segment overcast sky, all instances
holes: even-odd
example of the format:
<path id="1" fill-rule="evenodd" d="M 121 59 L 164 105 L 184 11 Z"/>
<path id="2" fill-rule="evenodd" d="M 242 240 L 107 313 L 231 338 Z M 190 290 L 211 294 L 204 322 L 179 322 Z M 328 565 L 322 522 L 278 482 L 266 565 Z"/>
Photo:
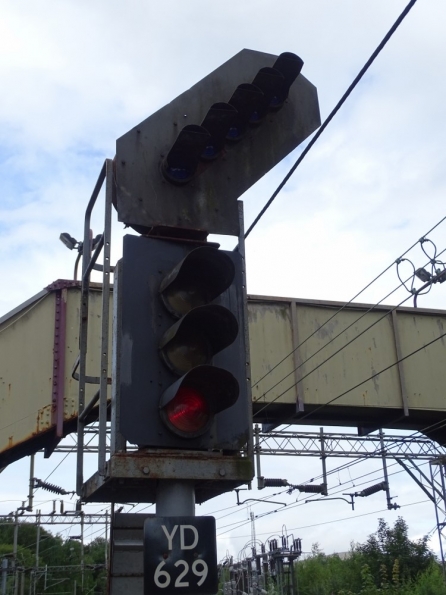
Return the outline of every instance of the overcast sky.
<path id="1" fill-rule="evenodd" d="M 75 254 L 67 250 L 57 238 L 64 231 L 81 239 L 85 208 L 104 159 L 114 157 L 116 139 L 245 47 L 270 53 L 295 52 L 304 59 L 303 73 L 318 89 L 321 115 L 324 120 L 407 3 L 399 0 L 248 0 L 223 4 L 193 0 L 184 1 L 48 0 L 40 2 L 3 0 L 0 27 L 0 71 L 3 89 L 0 98 L 0 275 L 3 281 L 0 301 L 1 316 L 56 279 L 72 277 Z M 318 299 L 349 300 L 445 216 L 445 159 L 446 117 L 445 36 L 446 6 L 443 0 L 419 0 L 381 54 L 247 240 L 248 293 Z M 262 540 L 283 527 L 303 538 L 305 551 L 317 540 L 326 552 L 347 550 L 351 540 L 361 541 L 376 528 L 378 515 L 394 522 L 398 513 L 377 513 L 386 506 L 383 493 L 360 503 L 353 514 L 342 500 L 313 504 L 257 519 L 256 530 Z M 414 537 L 429 532 L 435 525 L 434 510 L 424 494 L 401 473 L 390 482 Z M 247 228 L 302 150 L 301 146 L 243 196 Z M 9 513 L 27 496 L 27 460 L 11 466 L 0 475 L 0 513 Z M 265 475 L 283 475 L 296 484 L 320 474 L 319 460 L 294 458 L 281 465 L 265 460 Z M 358 298 L 363 302 L 376 303 L 399 283 L 395 266 Z M 219 553 L 237 554 L 250 537 L 249 524 L 221 536 Z M 438 285 L 419 301 L 419 306 L 444 309 L 445 285 Z M 52 475 L 51 481 L 72 490 L 74 483 L 73 467 L 64 464 Z M 364 463 L 339 473 L 335 485 L 344 484 L 349 492 L 355 478 L 366 473 Z M 56 454 L 47 462 L 39 455 L 35 476 L 44 478 L 62 458 Z M 206 514 L 236 503 L 234 494 L 197 509 L 197 514 Z M 113 261 L 119 258 L 123 225 L 114 220 Z M 446 248 L 445 221 L 430 236 L 440 252 Z M 225 525 L 248 517 L 246 506 L 236 514 L 218 520 L 219 533 L 226 531 Z M 408 255 L 418 268 L 428 261 L 418 245 Z M 94 233 L 100 233 L 103 215 L 100 209 L 94 217 Z M 260 515 L 275 507 L 258 503 L 253 510 Z M 407 295 L 401 289 L 387 302 L 396 303 Z M 296 494 L 279 496 L 279 501 L 294 502 Z M 234 238 L 222 238 L 222 246 L 233 247 Z M 300 528 L 345 518 L 333 524 Z M 41 491 L 37 499 L 51 500 Z M 354 515 L 366 514 L 359 522 Z"/>

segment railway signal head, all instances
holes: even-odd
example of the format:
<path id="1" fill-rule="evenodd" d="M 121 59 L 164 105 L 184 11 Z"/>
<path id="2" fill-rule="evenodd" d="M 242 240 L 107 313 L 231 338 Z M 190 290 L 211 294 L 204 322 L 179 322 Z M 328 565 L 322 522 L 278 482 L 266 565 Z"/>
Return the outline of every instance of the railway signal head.
<path id="1" fill-rule="evenodd" d="M 240 450 L 249 435 L 250 414 L 246 381 L 246 349 L 244 333 L 244 295 L 242 261 L 238 253 L 222 252 L 215 247 L 132 236 L 125 236 L 124 253 L 118 276 L 118 287 L 122 341 L 120 351 L 120 431 L 130 443 L 151 447 Z"/>

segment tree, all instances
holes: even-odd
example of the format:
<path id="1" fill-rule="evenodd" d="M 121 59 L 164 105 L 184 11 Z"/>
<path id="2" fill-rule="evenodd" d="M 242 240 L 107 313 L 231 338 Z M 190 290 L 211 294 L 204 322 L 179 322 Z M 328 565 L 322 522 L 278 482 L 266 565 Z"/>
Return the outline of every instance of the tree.
<path id="1" fill-rule="evenodd" d="M 381 567 L 385 566 L 387 577 L 392 577 L 396 561 L 398 560 L 399 580 L 405 582 L 415 579 L 420 573 L 424 572 L 435 559 L 427 544 L 428 540 L 427 536 L 415 541 L 410 540 L 408 536 L 408 527 L 403 518 L 399 516 L 392 529 L 383 519 L 379 519 L 379 524 L 377 532 L 369 536 L 365 544 L 356 546 L 357 552 L 362 555 L 370 570 L 376 584 L 380 584 L 380 577 L 382 573 Z"/>

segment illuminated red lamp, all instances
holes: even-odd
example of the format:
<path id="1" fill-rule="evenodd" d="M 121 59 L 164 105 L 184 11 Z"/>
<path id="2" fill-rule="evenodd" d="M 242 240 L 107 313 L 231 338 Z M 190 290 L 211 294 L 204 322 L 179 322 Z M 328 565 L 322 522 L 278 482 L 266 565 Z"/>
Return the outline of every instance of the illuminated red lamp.
<path id="1" fill-rule="evenodd" d="M 163 393 L 159 406 L 162 420 L 170 431 L 184 438 L 194 438 L 207 432 L 211 426 L 215 415 L 233 405 L 237 400 L 239 393 L 239 383 L 232 374 L 224 369 L 208 365 L 202 365 L 194 368 L 173 384 Z"/>
<path id="2" fill-rule="evenodd" d="M 166 415 L 170 425 L 180 431 L 188 433 L 196 433 L 201 431 L 208 426 L 210 415 L 209 407 L 207 402 L 202 393 L 193 388 L 181 387 L 174 398 L 166 407 Z"/>

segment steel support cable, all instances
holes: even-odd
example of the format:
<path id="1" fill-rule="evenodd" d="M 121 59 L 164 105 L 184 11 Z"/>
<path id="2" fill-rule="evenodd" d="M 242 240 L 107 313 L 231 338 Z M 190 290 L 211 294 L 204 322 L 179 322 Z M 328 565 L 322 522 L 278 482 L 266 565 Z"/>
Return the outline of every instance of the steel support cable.
<path id="1" fill-rule="evenodd" d="M 290 504 L 286 504 L 278 509 L 274 511 L 270 511 L 261 515 L 264 516 L 277 512 L 286 508 L 288 510 L 305 504 L 305 502 L 300 501 Z M 372 475 L 379 472 L 382 472 L 382 469 L 378 469 L 369 473 L 356 477 L 345 482 L 342 482 L 335 487 L 339 489 L 339 486 L 344 485 L 351 482 L 353 483 L 361 479 L 367 475 Z M 236 514 L 236 511 L 234 511 L 216 519 L 217 520 Z M 389 477 L 402 473 L 404 473 L 404 470 L 400 470 L 389 474 Z M 359 487 L 366 484 L 370 482 L 370 480 L 358 483 L 355 487 Z M 343 488 L 340 490 L 338 490 L 329 495 L 336 495 L 343 492 L 341 491 L 347 488 Z M 219 528 L 223 528 L 231 526 L 240 522 L 241 521 L 237 521 Z M 389 464 L 388 468 L 398 465 L 394 463 L 390 465 Z M 276 495 L 286 492 L 288 489 L 282 492 L 276 493 Z M 251 505 L 253 506 L 260 503 L 256 502 Z M 271 495 L 272 498 L 275 495 Z M 429 463 L 424 463 L 425 465 Z"/>
<path id="2" fill-rule="evenodd" d="M 357 488 L 371 482 L 369 480 L 358 483 L 356 486 L 354 482 L 359 480 L 366 476 L 370 475 L 374 475 L 375 473 L 382 472 L 382 468 L 363 475 L 362 475 L 341 483 L 336 486 L 336 491 L 331 492 L 329 496 L 335 496 L 340 493 L 347 488 L 337 489 L 341 486 L 352 482 Z M 260 516 L 262 517 L 271 514 L 287 509 L 287 511 L 294 508 L 304 505 L 307 502 L 297 501 L 288 505 L 283 506 L 273 511 L 268 511 Z M 389 473 L 388 477 L 392 477 L 399 474 L 404 473 L 404 469 Z M 387 467 L 390 468 L 397 465 L 397 463 L 393 463 Z M 311 500 L 316 500 L 310 496 L 306 497 Z M 420 467 L 427 464 L 429 463 L 423 463 Z M 220 528 L 223 528 L 231 525 L 227 525 Z M 235 514 L 234 512 L 230 514 Z M 323 498 L 320 499 L 323 501 Z"/>
<path id="3" fill-rule="evenodd" d="M 46 482 L 57 469 L 65 460 L 70 454 L 73 454 L 76 449 L 78 443 L 74 443 L 76 444 L 74 445 L 54 468 L 44 481 Z M 94 439 L 95 435 L 93 435 L 90 440 L 89 440 L 85 446 L 85 447 L 89 446 L 93 439 Z"/>
<path id="4" fill-rule="evenodd" d="M 381 468 L 363 475 L 356 477 L 351 480 L 344 482 L 342 482 L 335 487 L 337 488 L 348 483 L 357 481 L 361 479 L 367 475 L 372 475 L 379 472 L 383 472 Z M 280 508 L 275 510 L 270 512 L 276 512 L 285 508 L 290 509 L 306 504 L 301 501 L 293 503 L 289 504 L 286 504 Z M 217 518 L 216 519 L 217 521 L 237 513 L 237 511 L 232 511 L 232 512 Z M 404 472 L 404 470 L 400 470 L 389 474 L 389 477 L 399 474 Z M 370 482 L 369 480 L 357 484 L 357 488 Z M 235 522 L 224 526 L 219 528 L 224 528 L 240 522 L 239 520 Z M 342 492 L 342 490 L 338 490 L 329 495 L 335 495 Z M 274 494 L 278 495 L 288 491 L 290 489 L 288 488 L 281 492 Z M 263 502 L 253 502 L 251 506 L 257 505 Z M 388 469 L 398 464 L 394 463 L 390 465 L 389 464 Z M 213 512 L 208 514 L 214 514 Z M 268 500 L 263 500 L 266 502 Z M 269 496 L 273 497 L 274 495 Z"/>
<path id="5" fill-rule="evenodd" d="M 270 499 L 284 494 L 289 490 L 286 488 L 279 492 L 274 493 L 259 499 L 255 502 L 250 503 L 250 506 L 252 506 L 263 503 L 269 503 Z M 215 518 L 218 520 L 226 517 L 236 513 L 244 503 L 240 503 L 226 508 L 219 511 L 215 511 L 208 514 L 212 515 L 232 509 L 236 509 L 229 513 Z"/>
<path id="6" fill-rule="evenodd" d="M 401 23 L 415 4 L 417 0 L 411 0 L 394 23 L 353 81 L 339 101 L 300 155 L 293 166 L 256 217 L 246 232 L 244 238 L 246 239 L 279 193 L 288 181 L 294 172 L 317 141 L 364 75 L 395 32 Z"/>
<path id="7" fill-rule="evenodd" d="M 270 503 L 269 501 L 271 498 L 279 496 L 288 492 L 289 488 L 287 488 L 281 491 L 271 494 L 256 501 L 250 502 L 250 506 L 254 506 L 263 503 Z M 216 518 L 216 520 L 221 520 L 221 519 L 231 515 L 236 514 L 237 510 L 234 510 L 231 512 Z M 243 503 L 241 503 L 225 508 L 227 509 L 222 509 L 222 511 L 231 509 L 235 508 L 239 510 Z M 216 512 L 211 512 L 210 515 L 216 514 Z"/>
<path id="8" fill-rule="evenodd" d="M 255 519 L 256 519 L 283 511 L 288 511 L 298 507 L 303 506 L 308 502 L 296 501 L 297 502 L 287 505 L 285 505 L 275 510 L 264 512 L 260 517 L 256 516 Z M 221 529 L 232 526 L 239 523 L 245 523 L 245 521 L 237 521 L 219 528 Z M 389 474 L 389 478 L 399 474 L 404 473 L 404 469 Z M 329 495 L 331 496 L 335 496 L 338 494 L 343 493 L 344 488 L 341 489 L 335 491 Z M 308 499 L 312 501 L 324 501 L 324 498 L 315 498 L 310 496 Z M 364 482 L 359 483 L 354 487 L 359 487 L 370 482 L 365 480 Z M 365 476 L 359 476 L 358 478 L 354 478 L 353 481 L 361 478 Z M 372 472 L 373 474 L 383 470 L 381 469 L 376 471 Z M 398 463 L 393 463 L 395 464 L 389 465 L 389 467 L 396 465 Z M 346 485 L 344 484 L 350 481 L 339 484 L 342 485 Z M 425 465 L 429 463 L 424 463 Z M 337 488 L 340 486 L 336 486 Z"/>
<path id="9" fill-rule="evenodd" d="M 330 496 L 333 496 L 342 493 L 343 490 L 346 489 L 345 487 L 339 490 L 337 489 L 340 486 L 350 483 L 350 480 L 354 485 L 354 487 L 359 487 L 371 482 L 370 480 L 361 482 L 356 485 L 354 483 L 355 481 L 364 477 L 368 475 L 372 475 L 376 473 L 381 472 L 382 474 L 382 468 L 376 470 L 366 474 L 360 476 L 347 481 L 346 482 L 342 482 L 336 487 L 336 491 L 330 492 Z M 399 470 L 388 474 L 389 478 L 405 472 L 404 468 Z M 396 462 L 389 465 L 388 464 L 388 468 L 394 467 L 399 464 Z M 425 462 L 419 465 L 419 467 L 425 466 L 429 464 L 429 462 Z M 315 500 L 315 498 L 310 495 L 306 498 L 310 500 Z M 290 507 L 294 507 L 293 503 Z"/>
<path id="10" fill-rule="evenodd" d="M 290 372 L 265 391 L 262 395 L 252 402 L 257 402 L 277 386 L 299 369 L 311 359 L 323 350 L 363 318 L 386 299 L 405 284 L 403 282 L 395 288 L 378 302 L 371 307 L 326 343 L 297 366 Z M 379 322 L 384 319 L 404 303 L 410 299 L 414 294 L 412 293 L 387 312 L 380 318 L 343 346 L 331 356 L 319 365 L 322 365 L 332 357 L 341 351 Z M 324 324 L 319 327 L 285 357 L 274 367 L 267 372 L 260 380 L 251 387 L 252 388 L 271 373 L 282 362 L 291 355 L 309 339 L 317 333 L 322 327 L 336 316 L 342 310 L 338 310 L 334 315 L 327 320 Z M 418 294 L 428 283 L 432 284 L 430 281 L 417 291 Z M 446 251 L 445 248 L 439 255 Z M 310 374 L 317 368 L 316 368 L 308 373 Z M 405 282 L 409 281 L 410 276 Z"/>
<path id="11" fill-rule="evenodd" d="M 252 389 L 269 375 L 279 366 L 291 356 L 310 339 L 331 321 L 367 289 L 390 269 L 393 265 L 399 261 L 421 241 L 418 240 L 398 258 L 394 261 L 346 303 L 339 309 L 321 325 L 317 328 L 284 357 L 271 368 L 259 379 L 251 385 Z M 385 296 L 360 317 L 353 324 L 362 318 L 366 314 L 375 307 L 380 304 L 408 282 L 408 281 L 414 277 L 414 273 L 404 281 L 401 280 L 397 271 L 400 282 L 400 284 Z M 446 216 L 439 221 L 427 232 L 422 237 L 422 239 L 431 233 L 437 227 L 446 220 Z M 446 249 L 445 249 L 436 256 L 439 256 L 445 252 L 446 252 Z M 427 266 L 430 262 L 430 261 L 423 266 Z"/>

